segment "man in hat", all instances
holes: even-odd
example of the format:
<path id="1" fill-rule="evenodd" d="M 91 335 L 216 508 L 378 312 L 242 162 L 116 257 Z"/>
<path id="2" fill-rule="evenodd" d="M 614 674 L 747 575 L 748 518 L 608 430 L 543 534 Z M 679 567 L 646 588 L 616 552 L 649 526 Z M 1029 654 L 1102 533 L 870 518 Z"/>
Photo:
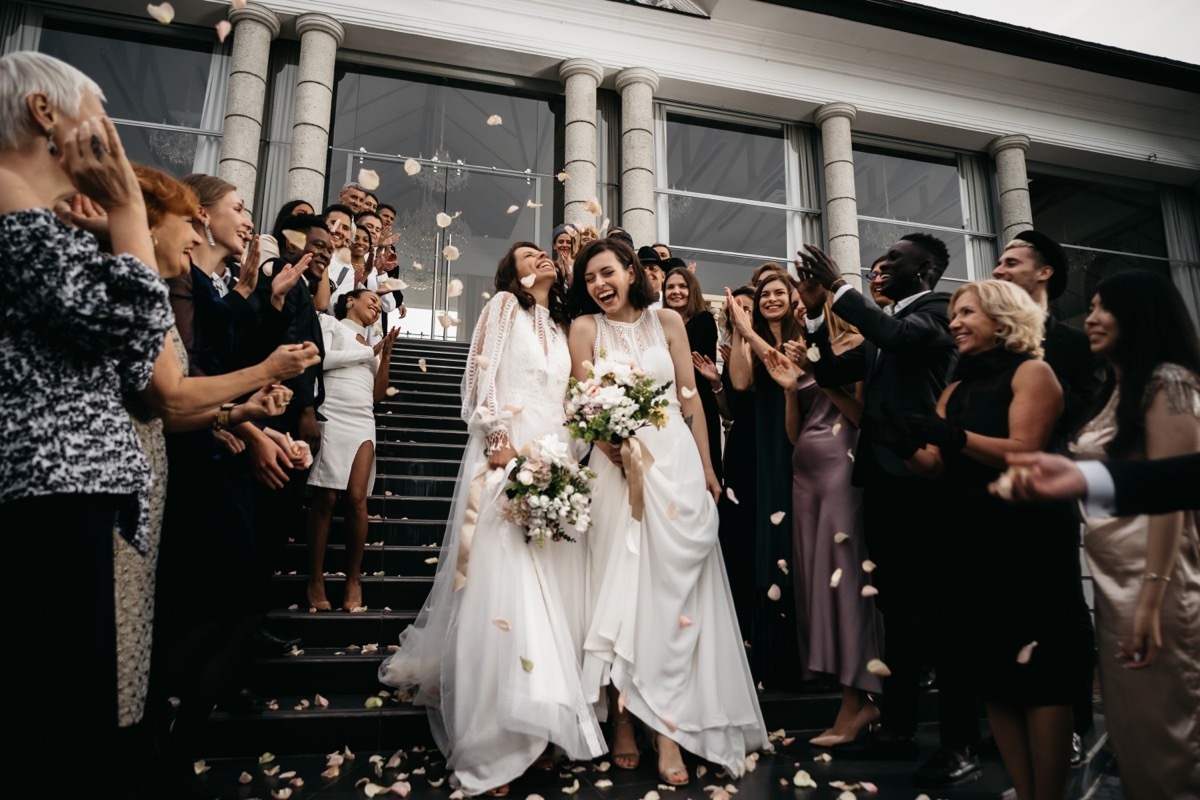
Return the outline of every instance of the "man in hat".
<path id="1" fill-rule="evenodd" d="M 655 300 L 648 308 L 654 309 L 662 308 L 662 288 L 665 276 L 663 268 L 663 262 L 657 251 L 651 246 L 641 246 L 637 252 L 638 259 L 646 273 L 647 279 L 651 286 L 651 293 Z"/>
<path id="2" fill-rule="evenodd" d="M 995 279 L 1012 282 L 1025 290 L 1047 312 L 1043 345 L 1045 362 L 1051 367 L 1063 389 L 1065 405 L 1052 439 L 1051 448 L 1058 449 L 1079 428 L 1100 388 L 1101 363 L 1091 351 L 1086 333 L 1057 321 L 1048 311 L 1049 302 L 1061 296 L 1067 287 L 1069 265 L 1065 250 L 1048 236 L 1035 230 L 1027 230 L 1017 234 L 1006 246 L 993 273 Z M 1072 742 L 1071 765 L 1082 762 L 1082 735 L 1093 727 L 1092 682 L 1089 675 L 1073 705 L 1076 726 Z M 1085 605 L 1081 610 L 1081 625 L 1091 626 L 1089 612 Z"/>

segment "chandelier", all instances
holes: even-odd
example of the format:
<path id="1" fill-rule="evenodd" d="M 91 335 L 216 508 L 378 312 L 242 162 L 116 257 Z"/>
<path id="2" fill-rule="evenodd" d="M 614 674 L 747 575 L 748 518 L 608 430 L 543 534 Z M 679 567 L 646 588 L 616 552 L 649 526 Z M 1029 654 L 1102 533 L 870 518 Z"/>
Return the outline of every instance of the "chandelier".
<path id="1" fill-rule="evenodd" d="M 401 234 L 401 238 L 394 245 L 397 253 L 399 277 L 414 290 L 426 290 L 431 288 L 435 281 L 435 272 L 441 258 L 438 235 L 437 214 L 443 210 L 442 204 L 433 202 L 431 194 L 427 193 L 419 206 L 406 209 L 393 223 L 393 230 Z M 456 220 L 454 227 L 454 244 L 461 249 L 470 242 L 470 227 L 464 220 Z"/>
<path id="2" fill-rule="evenodd" d="M 149 133 L 148 142 L 151 150 L 158 158 L 167 163 L 181 167 L 191 167 L 195 159 L 197 146 L 197 136 L 177 131 L 154 129 Z"/>
<path id="3" fill-rule="evenodd" d="M 469 176 L 468 172 L 463 168 L 464 164 L 462 159 L 452 159 L 448 150 L 440 146 L 431 158 L 427 160 L 431 163 L 412 177 L 428 191 L 456 191 L 462 189 L 467 183 Z"/>

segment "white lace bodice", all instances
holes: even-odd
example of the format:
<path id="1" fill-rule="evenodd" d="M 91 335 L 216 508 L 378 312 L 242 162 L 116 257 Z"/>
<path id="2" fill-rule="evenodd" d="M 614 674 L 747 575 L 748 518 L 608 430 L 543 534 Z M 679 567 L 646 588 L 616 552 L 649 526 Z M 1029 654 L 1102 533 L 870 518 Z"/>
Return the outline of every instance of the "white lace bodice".
<path id="1" fill-rule="evenodd" d="M 561 430 L 565 416 L 563 404 L 570 375 L 571 363 L 566 333 L 551 317 L 548 310 L 539 306 L 523 310 L 514 294 L 501 291 L 487 303 L 475 328 L 469 361 L 462 383 L 462 415 L 472 433 L 481 433 L 489 445 L 494 447 L 506 440 L 518 449 L 540 434 Z"/>
<path id="2" fill-rule="evenodd" d="M 666 335 L 657 312 L 647 308 L 634 323 L 626 323 L 609 320 L 603 313 L 593 315 L 596 322 L 596 335 L 593 359 L 600 359 L 602 351 L 609 360 L 628 361 L 643 370 L 648 376 L 661 383 L 675 380 L 675 370 Z M 668 391 L 667 395 L 674 409 L 678 405 L 676 391 Z"/>

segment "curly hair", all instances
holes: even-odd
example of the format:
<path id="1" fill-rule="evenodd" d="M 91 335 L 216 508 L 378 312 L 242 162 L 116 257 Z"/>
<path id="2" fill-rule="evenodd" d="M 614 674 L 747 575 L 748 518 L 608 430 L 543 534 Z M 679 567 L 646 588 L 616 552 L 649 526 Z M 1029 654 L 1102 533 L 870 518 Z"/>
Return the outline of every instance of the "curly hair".
<path id="1" fill-rule="evenodd" d="M 919 232 L 914 232 L 901 237 L 901 241 L 908 241 L 916 244 L 926 251 L 935 270 L 936 279 L 929 285 L 933 286 L 942 276 L 948 267 L 949 263 L 949 253 L 946 244 L 940 239 L 930 234 Z"/>
<path id="2" fill-rule="evenodd" d="M 1044 356 L 1042 344 L 1045 334 L 1045 313 L 1026 291 L 1009 282 L 989 279 L 962 285 L 953 293 L 950 304 L 951 316 L 960 296 L 970 292 L 976 297 L 980 311 L 997 323 L 997 338 L 1002 346 L 1015 353 L 1027 353 L 1039 359 Z"/>
<path id="3" fill-rule="evenodd" d="M 521 283 L 517 268 L 516 250 L 523 248 L 531 248 L 545 255 L 545 251 L 536 244 L 526 241 L 519 241 L 512 244 L 498 264 L 494 280 L 494 287 L 497 292 L 507 292 L 514 295 L 523 309 L 531 309 L 536 303 L 535 299 Z M 559 274 L 550 289 L 548 308 L 552 320 L 565 328 L 570 323 L 566 305 L 567 301 L 563 275 Z"/>
<path id="4" fill-rule="evenodd" d="M 145 165 L 135 164 L 133 168 L 143 195 L 146 208 L 148 227 L 156 228 L 167 214 L 174 214 L 184 217 L 190 217 L 196 214 L 200 205 L 196 190 L 162 171 Z"/>

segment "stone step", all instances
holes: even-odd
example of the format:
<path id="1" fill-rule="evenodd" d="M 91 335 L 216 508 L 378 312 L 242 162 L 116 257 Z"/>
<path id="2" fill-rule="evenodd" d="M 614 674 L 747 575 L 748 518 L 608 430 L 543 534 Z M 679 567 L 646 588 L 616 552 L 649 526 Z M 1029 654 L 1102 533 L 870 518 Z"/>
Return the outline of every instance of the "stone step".
<path id="1" fill-rule="evenodd" d="M 381 496 L 440 497 L 452 497 L 456 486 L 456 476 L 378 475 L 374 495 Z"/>
<path id="2" fill-rule="evenodd" d="M 460 442 L 420 442 L 404 440 L 396 441 L 377 440 L 376 452 L 378 462 L 391 462 L 399 460 L 416 461 L 427 457 L 437 461 L 453 460 L 457 462 L 461 460 L 465 447 L 465 438 Z M 384 471 L 382 465 L 378 471 Z"/>
<path id="3" fill-rule="evenodd" d="M 380 423 L 386 425 L 390 423 L 401 422 L 406 423 L 412 418 L 448 418 L 456 420 L 462 425 L 461 412 L 461 400 L 457 396 L 441 401 L 424 400 L 420 401 L 405 400 L 397 402 L 385 401 L 380 403 L 376 408 L 377 417 Z"/>
<path id="4" fill-rule="evenodd" d="M 362 570 L 365 575 L 373 575 L 381 571 L 390 576 L 432 577 L 438 565 L 424 563 L 429 559 L 439 556 L 439 547 L 415 545 L 383 545 L 370 541 L 364 549 Z M 283 549 L 280 570 L 285 574 L 307 575 L 308 566 L 308 545 L 300 540 L 289 544 Z M 327 545 L 323 571 L 331 573 L 347 571 L 346 548 L 342 542 L 336 541 Z M 302 600 L 296 602 L 303 604 Z"/>
<path id="5" fill-rule="evenodd" d="M 458 458 L 445 458 L 393 457 L 377 457 L 377 475 L 379 479 L 385 476 L 422 476 L 455 478 L 459 472 L 460 462 Z M 457 450 L 454 455 L 461 456 L 461 450 Z M 374 493 L 382 493 L 378 488 Z"/>
<path id="6" fill-rule="evenodd" d="M 425 602 L 433 582 L 432 577 L 376 577 L 369 574 L 362 579 L 363 605 L 369 609 L 379 609 L 408 610 L 419 609 Z M 274 575 L 268 594 L 268 607 L 282 609 L 296 604 L 299 610 L 306 610 L 306 595 L 307 575 Z M 334 575 L 326 575 L 325 582 L 328 600 L 339 608 L 344 596 L 345 578 Z M 345 612 L 324 612 L 329 613 L 349 613 Z"/>
<path id="7" fill-rule="evenodd" d="M 367 543 L 382 542 L 386 545 L 427 546 L 440 544 L 447 524 L 446 519 L 380 519 L 368 519 Z M 344 541 L 343 526 L 345 521 L 336 515 L 331 522 L 331 541 Z"/>
<path id="8" fill-rule="evenodd" d="M 410 430 L 450 430 L 467 432 L 467 424 L 458 413 L 450 414 L 446 408 L 430 408 L 433 414 L 408 413 L 403 415 L 396 413 L 377 417 L 377 438 L 382 439 L 394 440 L 394 436 L 388 435 L 397 431 Z"/>
<path id="9" fill-rule="evenodd" d="M 468 433 L 465 428 L 465 424 L 458 420 L 461 430 L 447 428 L 435 429 L 412 427 L 391 427 L 377 426 L 377 453 L 382 456 L 391 456 L 395 453 L 385 451 L 384 445 L 394 443 L 449 444 L 464 447 L 468 439 Z"/>
<path id="10" fill-rule="evenodd" d="M 450 496 L 438 497 L 412 496 L 399 495 L 387 496 L 378 495 L 367 497 L 368 516 L 379 519 L 403 521 L 409 519 L 432 520 L 444 520 L 448 519 L 451 500 Z"/>
<path id="11" fill-rule="evenodd" d="M 301 647 L 331 647 L 343 649 L 350 644 L 380 643 L 381 647 L 396 643 L 401 632 L 417 619 L 416 609 L 385 611 L 381 608 L 370 608 L 364 612 L 348 613 L 340 610 L 313 613 L 307 610 L 302 588 L 300 595 L 295 601 L 296 609 L 276 609 L 269 612 L 265 625 L 268 630 L 286 639 L 301 637 Z"/>

